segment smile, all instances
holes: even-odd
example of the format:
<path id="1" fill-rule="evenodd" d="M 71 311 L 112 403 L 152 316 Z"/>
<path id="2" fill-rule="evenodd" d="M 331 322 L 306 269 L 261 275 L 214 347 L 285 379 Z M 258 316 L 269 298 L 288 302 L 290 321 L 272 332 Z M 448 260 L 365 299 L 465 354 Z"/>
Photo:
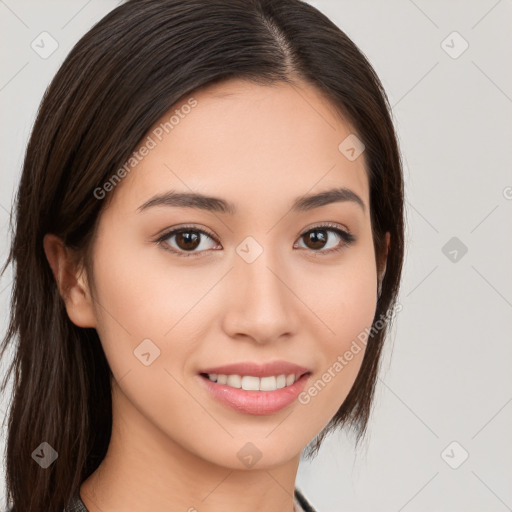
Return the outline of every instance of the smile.
<path id="1" fill-rule="evenodd" d="M 297 399 L 311 376 L 310 371 L 301 376 L 291 384 L 278 389 L 276 381 L 276 389 L 268 391 L 250 389 L 246 389 L 212 381 L 207 374 L 198 375 L 201 384 L 205 389 L 207 395 L 222 405 L 230 409 L 241 413 L 255 415 L 266 415 L 276 413 L 290 406 L 294 403 L 299 403 Z M 265 386 L 266 378 L 256 378 L 252 376 L 229 375 L 225 377 L 234 379 L 241 383 L 244 379 L 255 387 L 257 383 L 252 379 L 262 380 Z M 278 376 L 269 376 L 271 381 L 273 379 L 277 380 Z M 257 386 L 261 386 L 260 381 Z"/>
<path id="2" fill-rule="evenodd" d="M 299 377 L 294 374 L 284 374 L 272 376 L 261 377 L 246 375 L 242 376 L 237 374 L 228 375 L 211 373 L 212 374 L 202 374 L 207 376 L 210 381 L 225 385 L 233 388 L 254 391 L 275 391 L 293 385 Z"/>

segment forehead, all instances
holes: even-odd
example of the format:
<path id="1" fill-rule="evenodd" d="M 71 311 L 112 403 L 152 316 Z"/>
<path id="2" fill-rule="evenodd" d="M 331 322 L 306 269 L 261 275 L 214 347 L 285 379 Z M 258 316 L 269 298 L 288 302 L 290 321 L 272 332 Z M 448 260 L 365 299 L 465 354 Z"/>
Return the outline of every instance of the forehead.
<path id="1" fill-rule="evenodd" d="M 310 192 L 316 192 L 337 186 L 350 188 L 368 202 L 368 185 L 364 154 L 351 162 L 340 150 L 338 145 L 355 131 L 335 110 L 332 104 L 315 88 L 306 84 L 294 85 L 280 82 L 269 85 L 260 85 L 244 80 L 233 79 L 205 87 L 181 99 L 148 131 L 137 151 L 145 145 L 151 147 L 117 188 L 114 200 L 121 201 L 132 210 L 151 195 L 172 189 L 188 192 L 194 191 L 220 194 L 243 207 L 272 198 L 282 202 Z"/>

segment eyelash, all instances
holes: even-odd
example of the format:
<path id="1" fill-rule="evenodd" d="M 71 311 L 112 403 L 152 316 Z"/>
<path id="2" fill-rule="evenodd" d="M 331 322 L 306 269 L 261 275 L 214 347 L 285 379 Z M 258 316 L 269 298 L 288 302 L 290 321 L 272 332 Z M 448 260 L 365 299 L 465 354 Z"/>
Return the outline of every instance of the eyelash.
<path id="1" fill-rule="evenodd" d="M 326 223 L 321 225 L 315 226 L 302 233 L 299 237 L 299 239 L 311 232 L 318 231 L 330 231 L 336 233 L 344 242 L 340 244 L 337 247 L 326 250 L 310 250 L 316 256 L 336 253 L 351 245 L 356 239 L 352 234 L 339 228 L 336 224 Z M 179 251 L 163 244 L 167 239 L 182 232 L 194 232 L 206 235 L 215 242 L 219 244 L 214 235 L 202 229 L 192 226 L 183 226 L 178 228 L 168 231 L 155 240 L 155 243 L 162 245 L 162 248 L 171 252 L 181 257 L 196 257 L 201 255 L 204 251 L 193 252 Z"/>

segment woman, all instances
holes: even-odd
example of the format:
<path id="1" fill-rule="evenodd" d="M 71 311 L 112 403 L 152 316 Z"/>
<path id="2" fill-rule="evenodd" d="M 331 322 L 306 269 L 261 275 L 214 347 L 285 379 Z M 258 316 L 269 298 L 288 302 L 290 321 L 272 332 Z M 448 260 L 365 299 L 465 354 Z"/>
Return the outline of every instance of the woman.
<path id="1" fill-rule="evenodd" d="M 15 263 L 11 319 L 1 352 L 18 337 L 10 373 L 14 372 L 14 396 L 9 416 L 6 467 L 8 495 L 15 511 L 221 510 L 312 511 L 313 507 L 294 484 L 301 455 L 314 457 L 327 433 L 343 426 L 354 429 L 360 439 L 367 425 L 382 346 L 398 295 L 403 256 L 403 190 L 401 160 L 384 89 L 367 60 L 344 33 L 314 7 L 297 0 L 130 0 L 107 15 L 74 46 L 44 96 L 27 150 L 17 198 L 13 242 L 6 265 Z"/>

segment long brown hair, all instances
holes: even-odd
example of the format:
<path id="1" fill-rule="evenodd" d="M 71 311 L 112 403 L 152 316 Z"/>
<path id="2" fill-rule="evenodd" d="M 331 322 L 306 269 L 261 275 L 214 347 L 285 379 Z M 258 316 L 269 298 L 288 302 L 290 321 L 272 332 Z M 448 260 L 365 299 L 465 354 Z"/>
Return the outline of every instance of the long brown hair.
<path id="1" fill-rule="evenodd" d="M 55 512 L 68 504 L 74 490 L 97 468 L 107 451 L 111 433 L 110 369 L 95 329 L 78 327 L 71 323 L 42 247 L 45 233 L 55 233 L 89 265 L 88 256 L 99 216 L 107 200 L 98 200 L 93 193 L 121 167 L 149 130 L 179 99 L 205 85 L 237 76 L 266 86 L 280 80 L 293 84 L 300 80 L 314 86 L 329 98 L 335 110 L 351 123 L 364 145 L 370 189 L 370 209 L 376 259 L 382 259 L 386 231 L 392 237 L 374 322 L 395 307 L 402 269 L 404 232 L 402 164 L 387 97 L 377 76 L 362 52 L 334 23 L 313 7 L 299 0 L 130 0 L 104 16 L 72 49 L 45 93 L 28 144 L 15 205 L 12 244 L 2 274 L 10 263 L 15 264 L 10 321 L 0 351 L 0 358 L 14 340 L 14 355 L 1 389 L 13 375 L 13 395 L 8 417 L 8 436 L 6 446 L 6 480 L 8 496 L 16 511 Z M 382 347 L 387 331 L 386 326 L 371 333 L 359 374 L 347 398 L 325 429 L 309 444 L 307 456 L 315 456 L 326 433 L 345 424 L 362 436 L 368 421 Z M 55 462 L 44 470 L 31 455 L 45 441 L 59 454 Z"/>

